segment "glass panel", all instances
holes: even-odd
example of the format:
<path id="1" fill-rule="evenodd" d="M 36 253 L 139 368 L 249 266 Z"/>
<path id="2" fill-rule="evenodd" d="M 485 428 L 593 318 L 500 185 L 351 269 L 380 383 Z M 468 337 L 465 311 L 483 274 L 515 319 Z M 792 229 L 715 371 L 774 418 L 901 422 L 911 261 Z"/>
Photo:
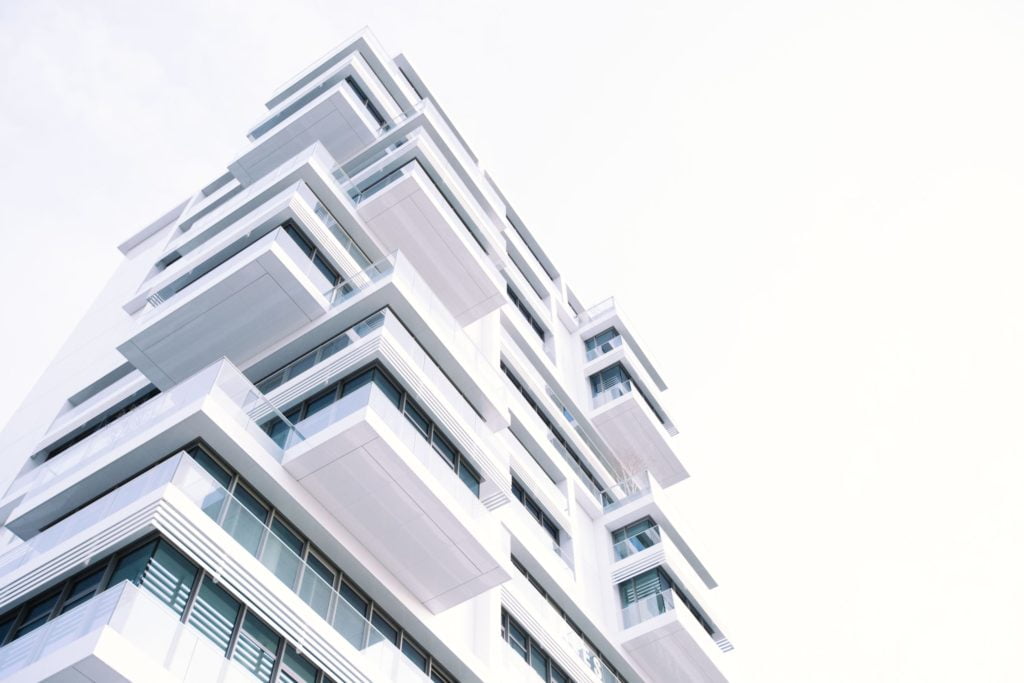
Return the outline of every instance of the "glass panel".
<path id="1" fill-rule="evenodd" d="M 14 624 L 16 619 L 15 615 L 8 615 L 0 621 L 0 646 L 4 643 Z"/>
<path id="2" fill-rule="evenodd" d="M 456 469 L 458 456 L 455 450 L 445 437 L 443 437 L 435 428 L 431 442 L 434 448 L 448 463 L 451 468 Z"/>
<path id="3" fill-rule="evenodd" d="M 206 451 L 201 448 L 196 447 L 188 451 L 194 461 L 198 464 L 218 483 L 224 488 L 228 488 L 232 479 L 232 475 L 215 461 Z"/>
<path id="4" fill-rule="evenodd" d="M 142 578 L 145 569 L 158 541 L 153 541 L 121 557 L 118 561 L 108 584 L 112 586 L 124 580 L 128 580 L 138 585 Z"/>
<path id="5" fill-rule="evenodd" d="M 106 567 L 104 566 L 77 580 L 71 585 L 68 595 L 60 609 L 60 613 L 66 612 L 78 605 L 84 602 L 94 595 L 103 577 Z"/>
<path id="6" fill-rule="evenodd" d="M 277 576 L 284 584 L 290 588 L 294 586 L 301 563 L 300 557 L 303 547 L 303 541 L 286 527 L 281 521 L 275 518 L 271 526 L 272 533 L 267 535 L 261 555 L 261 562 Z"/>
<path id="7" fill-rule="evenodd" d="M 399 632 L 394 626 L 379 613 L 375 609 L 371 622 L 374 627 L 386 638 L 396 645 L 398 644 Z"/>
<path id="8" fill-rule="evenodd" d="M 480 492 L 480 478 L 474 471 L 467 466 L 463 459 L 460 463 L 459 471 L 458 473 L 460 478 L 467 487 L 473 492 L 475 496 L 479 498 Z"/>
<path id="9" fill-rule="evenodd" d="M 313 415 L 334 403 L 336 399 L 336 391 L 333 387 L 329 391 L 309 400 L 306 405 L 304 419 L 308 418 Z"/>
<path id="10" fill-rule="evenodd" d="M 403 637 L 402 647 L 401 648 L 406 657 L 416 665 L 421 670 L 425 672 L 427 671 L 428 660 L 425 654 L 421 651 L 409 641 Z"/>
<path id="11" fill-rule="evenodd" d="M 213 583 L 208 577 L 203 581 L 187 622 L 215 645 L 225 654 L 240 610 L 240 604 L 221 588 Z"/>
<path id="12" fill-rule="evenodd" d="M 536 645 L 531 642 L 530 651 L 530 662 L 531 666 L 541 679 L 547 681 L 547 666 L 548 664 L 547 657 Z"/>
<path id="13" fill-rule="evenodd" d="M 54 593 L 37 600 L 29 606 L 18 629 L 14 633 L 12 639 L 18 638 L 30 632 L 43 625 L 49 618 L 51 613 L 59 598 L 59 593 Z"/>
<path id="14" fill-rule="evenodd" d="M 310 552 L 306 560 L 306 566 L 299 590 L 300 597 L 321 616 L 325 618 L 328 616 L 333 591 L 331 589 L 334 579 L 334 572 Z"/>
<path id="15" fill-rule="evenodd" d="M 317 668 L 308 659 L 301 655 L 289 644 L 285 648 L 284 654 L 282 659 L 283 667 L 281 673 L 280 680 L 289 683 L 315 683 L 317 674 Z"/>
<path id="16" fill-rule="evenodd" d="M 398 408 L 401 404 L 401 391 L 379 370 L 374 370 L 374 381 L 382 391 L 391 401 Z"/>
<path id="17" fill-rule="evenodd" d="M 247 613 L 244 620 L 234 651 L 232 659 L 239 663 L 259 680 L 268 683 L 272 675 L 278 649 L 280 645 L 280 638 L 261 620 L 251 613 Z"/>
<path id="18" fill-rule="evenodd" d="M 317 360 L 317 356 L 315 352 L 311 352 L 296 360 L 287 370 L 287 378 L 290 379 L 297 376 L 314 365 Z"/>
<path id="19" fill-rule="evenodd" d="M 269 510 L 264 506 L 251 494 L 242 487 L 236 487 L 235 496 L 228 501 L 226 514 L 221 525 L 230 535 L 252 554 L 256 556 L 262 537 L 265 523 Z"/>
<path id="20" fill-rule="evenodd" d="M 426 437 L 429 433 L 430 423 L 427 419 L 414 403 L 408 398 L 405 403 L 404 410 L 406 418 L 420 431 L 422 435 Z"/>
<path id="21" fill-rule="evenodd" d="M 344 383 L 342 394 L 347 395 L 355 391 L 359 388 L 369 383 L 373 380 L 373 370 L 368 370 L 350 379 Z"/>
<path id="22" fill-rule="evenodd" d="M 508 642 L 515 652 L 521 656 L 524 660 L 528 660 L 528 651 L 527 646 L 528 640 L 524 631 L 514 622 L 509 619 L 508 636 Z"/>
<path id="23" fill-rule="evenodd" d="M 164 542 L 160 543 L 146 569 L 141 584 L 163 603 L 169 607 L 179 616 L 183 613 L 194 584 L 198 571 L 196 567 L 177 551 Z"/>

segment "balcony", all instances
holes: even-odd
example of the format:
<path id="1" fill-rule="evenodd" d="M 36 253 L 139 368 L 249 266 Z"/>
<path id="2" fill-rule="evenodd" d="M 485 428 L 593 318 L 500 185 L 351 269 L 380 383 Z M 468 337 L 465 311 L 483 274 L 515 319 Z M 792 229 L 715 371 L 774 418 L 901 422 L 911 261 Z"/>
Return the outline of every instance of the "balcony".
<path id="1" fill-rule="evenodd" d="M 425 141 L 405 144 L 395 153 L 384 159 L 378 169 L 361 173 L 352 186 L 360 215 L 386 250 L 400 250 L 406 253 L 459 322 L 467 325 L 504 304 L 504 283 L 487 253 L 494 250 L 493 243 L 486 236 L 486 219 L 472 208 L 472 200 L 453 190 L 455 178 L 447 178 L 430 165 L 431 154 Z M 343 174 L 338 177 L 344 182 L 350 182 Z"/>
<path id="2" fill-rule="evenodd" d="M 230 362 L 222 360 L 214 363 L 169 390 L 158 395 L 58 455 L 24 472 L 14 481 L 0 505 L 11 511 L 5 526 L 25 539 L 109 489 L 111 482 L 122 481 L 153 464 L 182 445 L 201 438 L 242 471 L 252 471 L 254 457 L 272 458 L 277 447 L 249 416 L 249 411 L 264 416 L 276 410 Z"/>
<path id="3" fill-rule="evenodd" d="M 347 159 L 373 142 L 381 133 L 389 128 L 389 123 L 398 110 L 390 103 L 388 95 L 371 91 L 379 104 L 363 102 L 367 95 L 363 88 L 377 80 L 361 54 L 350 55 L 311 85 L 297 92 L 274 108 L 266 117 L 250 131 L 249 137 L 253 146 L 230 165 L 231 171 L 246 185 L 270 172 L 301 149 L 319 142 L 337 159 Z M 390 105 L 392 110 L 385 109 L 382 105 Z M 359 92 L 352 87 L 354 81 Z"/>
<path id="4" fill-rule="evenodd" d="M 149 296 L 146 309 L 138 313 L 133 332 L 117 349 L 159 388 L 166 389 L 183 380 L 214 359 L 223 356 L 239 363 L 321 316 L 329 309 L 329 303 L 322 293 L 332 286 L 292 239 L 279 228 L 207 271 L 190 272 Z"/>
<path id="5" fill-rule="evenodd" d="M 669 563 L 687 586 L 696 588 L 702 585 L 714 589 L 718 584 L 699 557 L 699 545 L 669 497 L 647 471 L 621 482 L 604 493 L 605 504 L 602 525 L 609 534 L 635 521 L 648 517 L 655 523 L 655 527 L 612 547 L 612 579 L 616 583 L 635 573 L 634 569 Z"/>
<path id="6" fill-rule="evenodd" d="M 62 568 L 77 568 L 91 559 L 157 529 L 173 543 L 209 567 L 217 567 L 218 580 L 279 626 L 287 639 L 299 643 L 312 656 L 329 654 L 326 660 L 338 665 L 344 679 L 392 680 L 407 683 L 426 683 L 427 677 L 341 595 L 314 572 L 304 572 L 297 588 L 294 579 L 303 560 L 287 544 L 186 454 L 179 454 L 142 474 L 0 557 L 0 575 L 5 581 L 0 603 L 7 604 L 21 599 Z M 163 680 L 168 673 L 160 665 L 170 668 L 171 680 L 188 679 L 193 667 L 204 676 L 227 665 L 222 651 L 202 651 L 207 641 L 182 624 L 166 607 L 129 583 L 111 588 L 38 630 L 0 650 L 0 678 L 20 670 L 48 672 L 38 678 L 25 676 L 24 680 L 39 680 L 69 666 L 89 674 L 83 667 L 120 653 L 132 664 L 153 656 L 148 668 L 134 669 L 134 676 L 90 678 L 94 680 Z M 279 590 L 250 593 L 246 587 L 276 585 Z M 126 606 L 122 591 L 132 594 Z M 110 666 L 125 666 L 115 659 Z M 145 607 L 136 615 L 139 603 Z"/>
<path id="7" fill-rule="evenodd" d="M 295 426 L 303 440 L 293 444 L 286 443 L 282 465 L 432 611 L 439 612 L 498 585 L 509 578 L 507 542 L 479 499 L 378 386 L 368 383 Z"/>
<path id="8" fill-rule="evenodd" d="M 617 381 L 600 384 L 593 393 L 591 419 L 594 425 L 622 462 L 648 470 L 665 486 L 673 484 L 689 476 L 679 457 L 668 441 L 677 432 L 660 409 L 656 412 L 647 389 L 639 384 L 635 378 L 627 376 Z M 614 352 L 605 355 L 610 358 Z"/>
<path id="9" fill-rule="evenodd" d="M 719 644 L 715 636 L 709 635 L 679 595 L 670 589 L 644 598 L 623 608 L 621 645 L 638 667 L 655 681 L 686 681 L 690 683 L 728 683 L 722 669 L 722 656 L 725 646 Z"/>

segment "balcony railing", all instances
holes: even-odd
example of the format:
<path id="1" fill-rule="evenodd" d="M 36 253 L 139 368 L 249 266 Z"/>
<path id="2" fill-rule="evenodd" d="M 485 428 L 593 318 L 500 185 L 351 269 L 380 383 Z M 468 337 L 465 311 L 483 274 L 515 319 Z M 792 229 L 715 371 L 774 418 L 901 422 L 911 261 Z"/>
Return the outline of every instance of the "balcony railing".
<path id="1" fill-rule="evenodd" d="M 650 472 L 644 471 L 636 475 L 625 478 L 618 483 L 602 492 L 605 514 L 629 502 L 649 493 L 651 488 Z"/>
<path id="2" fill-rule="evenodd" d="M 86 463 L 125 444 L 156 425 L 163 419 L 178 410 L 197 403 L 208 396 L 217 388 L 219 395 L 227 397 L 241 411 L 238 415 L 246 431 L 259 435 L 268 447 L 274 447 L 252 415 L 264 420 L 271 415 L 278 415 L 293 432 L 293 427 L 230 361 L 222 359 L 201 370 L 168 391 L 157 395 L 137 408 L 18 478 L 7 493 L 7 499 L 35 489 L 40 489 L 78 470 Z M 304 438 L 296 432 L 288 437 L 293 443 Z"/>
<path id="3" fill-rule="evenodd" d="M 621 346 L 623 342 L 623 338 L 621 336 L 617 336 L 591 349 L 586 352 L 586 360 L 589 362 Z"/>
<path id="4" fill-rule="evenodd" d="M 650 528 L 637 532 L 614 544 L 613 547 L 613 553 L 616 560 L 620 560 L 640 552 L 660 543 L 661 543 L 661 533 L 658 525 Z"/>
<path id="5" fill-rule="evenodd" d="M 634 390 L 632 380 L 620 380 L 615 383 L 604 387 L 599 391 L 593 395 L 593 403 L 595 408 L 599 407 L 624 396 Z"/>
<path id="6" fill-rule="evenodd" d="M 381 311 L 364 320 L 312 350 L 260 381 L 254 386 L 264 393 L 268 393 L 339 352 L 376 330 L 384 323 L 385 313 Z"/>
<path id="7" fill-rule="evenodd" d="M 123 484 L 112 491 L 11 549 L 0 556 L 0 577 L 4 576 L 95 524 L 104 520 L 172 480 L 178 462 L 178 458 L 171 458 Z"/>
<path id="8" fill-rule="evenodd" d="M 678 599 L 673 590 L 667 589 L 658 593 L 647 596 L 625 606 L 622 610 L 624 628 L 630 628 L 676 608 L 675 601 Z"/>
<path id="9" fill-rule="evenodd" d="M 330 584 L 312 570 L 303 570 L 305 564 L 302 558 L 292 550 L 291 546 L 197 464 L 192 462 L 190 473 L 179 487 L 197 506 L 244 549 L 257 559 L 350 644 L 380 666 L 380 670 L 390 672 L 397 677 L 391 680 L 413 683 L 424 683 L 430 679 L 404 656 L 395 644 L 377 629 Z"/>
<path id="10" fill-rule="evenodd" d="M 393 253 L 353 275 L 338 285 L 328 290 L 324 294 L 332 307 L 340 305 L 362 291 L 392 274 L 394 270 L 397 254 Z"/>

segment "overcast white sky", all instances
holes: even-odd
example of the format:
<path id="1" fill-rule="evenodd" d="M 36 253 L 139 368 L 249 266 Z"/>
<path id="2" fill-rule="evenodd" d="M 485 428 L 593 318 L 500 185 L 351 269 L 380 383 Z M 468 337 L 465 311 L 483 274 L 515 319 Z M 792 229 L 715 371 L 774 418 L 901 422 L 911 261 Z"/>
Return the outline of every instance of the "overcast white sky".
<path id="1" fill-rule="evenodd" d="M 1024 681 L 1024 505 L 1021 501 L 1024 389 L 1024 236 L 1024 3 L 978 0 L 807 2 L 423 2 L 55 2 L 0 1 L 0 303 L 5 389 L 0 395 L 0 421 L 4 423 L 96 294 L 119 258 L 115 245 L 223 171 L 275 87 L 359 28 L 369 24 L 389 50 L 407 54 L 507 195 L 587 305 L 614 294 L 638 328 L 672 389 L 668 397 L 692 478 L 678 486 L 678 498 L 721 584 L 712 607 L 733 636 L 737 682 Z"/>

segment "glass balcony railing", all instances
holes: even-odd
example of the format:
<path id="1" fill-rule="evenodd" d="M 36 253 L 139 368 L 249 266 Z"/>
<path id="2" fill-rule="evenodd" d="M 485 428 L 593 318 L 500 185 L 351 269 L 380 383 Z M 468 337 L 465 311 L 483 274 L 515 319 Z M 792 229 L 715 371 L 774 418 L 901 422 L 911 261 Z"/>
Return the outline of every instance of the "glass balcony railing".
<path id="1" fill-rule="evenodd" d="M 613 545 L 613 553 L 616 560 L 620 560 L 647 549 L 661 543 L 661 534 L 659 526 L 655 526 L 631 535 Z"/>
<path id="2" fill-rule="evenodd" d="M 650 619 L 675 609 L 675 602 L 677 598 L 673 590 L 667 589 L 658 593 L 647 596 L 625 606 L 622 610 L 624 628 L 630 628 Z"/>
<path id="3" fill-rule="evenodd" d="M 244 549 L 255 557 L 330 626 L 383 671 L 392 673 L 392 680 L 404 683 L 423 683 L 429 680 L 398 648 L 396 644 L 380 631 L 333 586 L 312 570 L 303 571 L 304 561 L 287 542 L 248 509 L 244 502 L 235 497 L 197 464 L 191 462 L 191 470 L 179 485 L 187 497 Z"/>
<path id="4" fill-rule="evenodd" d="M 381 311 L 376 313 L 297 359 L 260 381 L 254 386 L 264 393 L 268 393 L 341 351 L 362 338 L 370 334 L 377 329 L 384 323 L 385 313 Z"/>
<path id="5" fill-rule="evenodd" d="M 323 293 L 332 307 L 340 305 L 371 286 L 392 274 L 394 270 L 397 254 L 393 253 L 351 276 L 343 282 Z"/>
<path id="6" fill-rule="evenodd" d="M 646 470 L 638 474 L 624 478 L 618 483 L 602 492 L 602 499 L 604 503 L 604 513 L 609 512 L 650 492 L 651 488 L 650 475 Z"/>
<path id="7" fill-rule="evenodd" d="M 303 439 L 294 428 L 230 361 L 222 358 L 165 392 L 160 393 L 130 412 L 16 479 L 5 497 L 10 498 L 32 490 L 41 489 L 81 469 L 85 464 L 135 440 L 141 443 L 147 438 L 146 431 L 159 425 L 161 421 L 178 411 L 190 406 L 195 406 L 212 394 L 226 398 L 239 410 L 234 414 L 246 431 L 255 434 L 269 450 L 276 448 L 259 425 L 276 414 L 284 421 L 291 443 Z"/>
<path id="8" fill-rule="evenodd" d="M 17 569 L 95 524 L 102 521 L 164 485 L 171 482 L 178 463 L 179 458 L 170 458 L 118 487 L 112 491 L 0 555 L 0 578 Z"/>
<path id="9" fill-rule="evenodd" d="M 623 342 L 622 336 L 617 336 L 595 347 L 586 351 L 586 359 L 588 362 L 593 360 L 620 347 Z"/>
<path id="10" fill-rule="evenodd" d="M 630 393 L 634 390 L 632 380 L 625 379 L 615 383 L 602 387 L 601 390 L 593 394 L 593 403 L 595 408 L 599 407 L 624 396 Z"/>

